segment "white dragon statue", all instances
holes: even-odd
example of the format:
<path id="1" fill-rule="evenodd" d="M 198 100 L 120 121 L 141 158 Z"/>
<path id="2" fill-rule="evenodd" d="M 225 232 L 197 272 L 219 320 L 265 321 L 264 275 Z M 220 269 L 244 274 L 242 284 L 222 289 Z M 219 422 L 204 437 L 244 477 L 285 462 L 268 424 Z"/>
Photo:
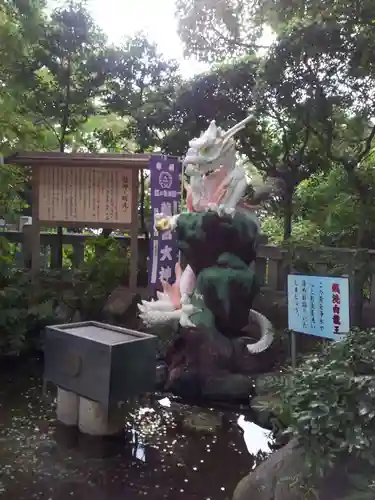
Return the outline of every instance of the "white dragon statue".
<path id="1" fill-rule="evenodd" d="M 245 127 L 250 118 L 249 116 L 226 132 L 216 125 L 215 121 L 211 122 L 207 130 L 200 137 L 190 141 L 188 150 L 183 163 L 189 182 L 186 186 L 187 195 L 186 202 L 188 212 L 198 212 L 213 211 L 221 215 L 225 214 L 233 217 L 236 212 L 244 213 L 259 225 L 255 212 L 257 206 L 248 204 L 244 201 L 244 197 L 249 187 L 249 182 L 244 167 L 236 164 L 236 151 L 234 137 L 236 133 Z M 176 280 L 174 284 L 162 282 L 163 292 L 157 292 L 157 300 L 145 301 L 138 305 L 141 319 L 146 326 L 151 327 L 159 324 L 178 323 L 183 327 L 195 327 L 194 321 L 190 320 L 198 308 L 192 304 L 192 296 L 198 293 L 195 289 L 196 277 L 189 264 L 183 271 L 178 263 L 176 269 Z M 259 353 L 265 350 L 272 344 L 274 336 L 272 325 L 267 318 L 251 308 L 248 317 L 259 324 L 261 334 L 259 342 L 247 344 L 247 348 L 250 353 Z M 174 230 L 181 214 L 168 217 L 162 214 L 156 214 L 155 227 L 158 231 L 169 230 Z"/>

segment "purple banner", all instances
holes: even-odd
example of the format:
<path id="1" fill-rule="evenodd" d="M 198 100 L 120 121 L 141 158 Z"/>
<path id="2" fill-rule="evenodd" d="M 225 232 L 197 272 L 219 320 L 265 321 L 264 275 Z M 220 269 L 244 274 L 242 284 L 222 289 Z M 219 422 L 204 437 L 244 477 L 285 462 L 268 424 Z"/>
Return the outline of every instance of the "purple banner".
<path id="1" fill-rule="evenodd" d="M 150 173 L 151 205 L 153 221 L 156 213 L 162 213 L 166 215 L 174 215 L 179 212 L 181 197 L 181 187 L 180 180 L 181 164 L 177 158 L 169 158 L 166 156 L 152 156 L 149 165 Z M 173 232 L 169 231 L 159 233 L 153 230 L 150 246 L 149 271 L 149 283 L 159 287 L 161 280 L 165 280 L 171 283 L 175 280 L 175 266 L 179 258 L 176 236 Z"/>

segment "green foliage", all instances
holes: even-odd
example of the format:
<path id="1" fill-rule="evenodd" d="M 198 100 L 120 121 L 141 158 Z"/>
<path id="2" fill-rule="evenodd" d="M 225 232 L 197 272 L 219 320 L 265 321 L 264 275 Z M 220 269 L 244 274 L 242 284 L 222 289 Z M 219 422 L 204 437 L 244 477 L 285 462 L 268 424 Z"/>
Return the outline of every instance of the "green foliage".
<path id="1" fill-rule="evenodd" d="M 374 459 L 375 401 L 375 375 L 372 354 L 375 344 L 375 330 L 354 330 L 341 342 L 325 343 L 322 351 L 308 356 L 303 361 L 289 377 L 274 381 L 273 391 L 279 395 L 279 400 L 273 411 L 282 415 L 285 421 L 285 415 L 289 415 L 288 427 L 284 433 L 289 437 L 296 437 L 306 452 L 306 460 L 314 477 L 321 476 L 342 456 L 354 456 L 373 464 Z"/>
<path id="2" fill-rule="evenodd" d="M 311 221 L 321 228 L 318 242 L 324 245 L 331 245 L 351 247 L 356 246 L 357 234 L 364 221 L 362 219 L 361 205 L 363 201 L 344 170 L 336 167 L 326 174 L 319 174 L 301 184 L 297 189 L 298 211 L 303 219 Z M 366 221 L 365 232 L 363 240 L 364 246 L 372 248 L 375 242 L 375 212 L 370 202 L 366 207 Z M 372 192 L 375 185 L 375 170 L 373 164 L 369 163 L 358 168 L 357 174 Z"/>
<path id="3" fill-rule="evenodd" d="M 68 291 L 62 295 L 61 299 L 63 303 L 74 311 L 79 311 L 81 316 L 85 319 L 100 319 L 101 317 L 103 308 L 107 300 L 109 295 L 119 283 L 125 284 L 129 276 L 129 252 L 118 242 L 112 238 L 99 237 L 89 244 L 85 245 L 85 250 L 84 261 L 78 270 L 73 270 L 67 278 L 70 283 L 67 287 Z M 69 254 L 66 254 L 66 259 L 70 259 Z"/>
<path id="4" fill-rule="evenodd" d="M 262 29 L 259 25 L 259 14 L 256 7 L 256 2 L 244 2 L 240 0 L 188 0 L 177 0 L 176 4 L 179 21 L 179 34 L 185 46 L 185 52 L 190 55 L 192 54 L 205 61 L 211 61 L 224 60 L 230 57 L 237 57 L 245 54 L 254 53 L 257 47 L 257 39 L 260 35 Z"/>
<path id="5" fill-rule="evenodd" d="M 0 292 L 0 355 L 17 355 L 34 348 L 40 346 L 40 332 L 49 324 L 56 322 L 56 316 L 54 312 L 54 308 L 56 301 L 51 290 L 40 291 L 37 296 L 34 295 L 35 289 L 31 280 L 27 275 L 14 274 L 9 282 Z"/>
<path id="6" fill-rule="evenodd" d="M 329 207 L 334 203 L 344 227 L 337 227 L 337 212 L 332 212 L 328 234 L 321 233 L 324 244 L 347 244 L 373 248 L 374 243 L 371 231 L 365 221 L 372 217 L 373 182 L 364 179 L 363 168 L 371 159 L 375 129 L 372 118 L 374 114 L 375 70 L 374 56 L 367 49 L 374 39 L 373 21 L 374 9 L 368 0 L 358 5 L 354 2 L 299 2 L 291 4 L 285 0 L 246 2 L 234 0 L 203 1 L 191 0 L 180 0 L 177 4 L 181 36 L 187 51 L 205 59 L 222 59 L 224 54 L 253 56 L 261 32 L 268 23 L 275 29 L 275 41 L 265 57 L 261 57 L 254 84 L 247 95 L 249 104 L 246 109 L 255 118 L 240 138 L 241 150 L 262 172 L 282 179 L 285 185 L 284 195 L 276 211 L 276 218 L 283 214 L 283 240 L 290 239 L 292 220 L 294 225 L 305 221 L 318 225 L 321 231 L 324 227 L 323 220 L 328 218 L 327 210 L 320 220 L 295 217 L 298 201 L 295 195 L 296 186 L 316 173 L 326 172 L 332 168 L 340 168 L 346 179 L 346 188 L 341 192 L 339 184 L 328 202 Z M 200 77 L 200 87 L 209 86 L 213 79 Z M 212 95 L 215 106 L 215 86 L 212 93 L 207 92 L 206 108 L 210 107 L 209 99 Z M 235 84 L 227 94 L 222 86 L 223 94 L 232 97 L 232 88 L 238 94 Z M 254 81 L 254 71 L 249 70 L 247 82 Z M 317 199 L 313 204 L 324 212 Z M 243 74 L 239 80 L 245 85 L 246 80 Z M 345 209 L 352 216 L 345 219 Z M 316 190 L 317 198 L 323 197 Z"/>
<path id="7" fill-rule="evenodd" d="M 38 287 L 32 281 L 28 272 L 14 269 L 14 247 L 4 238 L 0 238 L 0 355 L 18 355 L 31 349 L 40 348 L 41 334 L 45 326 L 69 321 L 78 311 L 82 319 L 101 319 L 102 311 L 109 295 L 118 284 L 124 282 L 128 276 L 129 266 L 129 253 L 117 242 L 111 238 L 102 238 L 98 237 L 91 245 L 86 245 L 85 260 L 80 269 L 73 271 L 69 271 L 65 269 L 51 272 L 44 271 L 41 275 L 41 281 Z M 61 317 L 61 309 L 63 305 L 71 317 Z M 70 259 L 68 253 L 65 258 Z"/>
<path id="8" fill-rule="evenodd" d="M 25 208 L 26 204 L 24 200 L 20 195 L 20 192 L 24 189 L 25 179 L 25 173 L 19 168 L 7 165 L 0 165 L 0 215 L 19 213 Z"/>
<path id="9" fill-rule="evenodd" d="M 362 242 L 365 247 L 374 248 L 375 242 L 375 213 L 372 203 L 366 204 L 365 220 L 364 222 L 361 207 L 361 199 L 345 171 L 335 165 L 328 173 L 320 172 L 301 182 L 296 190 L 294 206 L 293 227 L 290 243 L 308 246 L 320 245 L 352 248 L 356 246 L 358 232 L 365 221 L 365 226 Z M 270 243 L 279 244 L 283 243 L 283 232 L 282 221 L 280 216 L 267 213 L 261 215 L 262 230 L 269 238 Z M 372 192 L 375 185 L 375 171 L 373 163 L 369 162 L 358 169 L 358 174 Z"/>
<path id="10" fill-rule="evenodd" d="M 248 57 L 237 61 L 229 62 L 211 70 L 190 81 L 185 82 L 175 89 L 175 94 L 171 103 L 166 109 L 169 116 L 170 129 L 163 141 L 163 146 L 170 154 L 183 155 L 191 138 L 199 136 L 207 127 L 208 122 L 215 119 L 222 127 L 230 127 L 245 117 L 249 108 L 254 102 L 252 92 L 255 85 L 255 77 L 259 63 L 257 59 Z M 256 136 L 255 121 L 247 127 Z M 257 147 L 262 137 L 258 133 L 256 145 Z M 263 154 L 259 150 L 259 155 Z"/>
<path id="11" fill-rule="evenodd" d="M 57 303 L 57 296 L 55 290 L 41 287 L 36 290 L 29 274 L 22 270 L 18 270 L 13 267 L 15 248 L 4 238 L 0 238 L 0 355 L 18 355 L 39 345 L 40 339 L 40 333 L 45 326 L 56 321 L 54 309 Z"/>
<path id="12" fill-rule="evenodd" d="M 12 272 L 12 265 L 14 261 L 14 250 L 13 246 L 9 243 L 7 239 L 3 237 L 0 237 L 0 286 L 4 286 L 7 282 L 7 280 Z"/>
<path id="13" fill-rule="evenodd" d="M 321 240 L 321 236 L 322 228 L 310 220 L 303 219 L 293 219 L 292 234 L 289 240 L 289 244 L 302 244 L 308 246 L 314 246 L 319 244 Z M 283 224 L 283 220 L 278 215 L 265 215 L 261 220 L 262 233 L 268 236 L 269 244 L 280 245 L 284 243 Z"/>
<path id="14" fill-rule="evenodd" d="M 27 104 L 30 110 L 34 112 L 39 124 L 48 128 L 55 134 L 58 148 L 63 151 L 67 144 L 72 140 L 72 136 L 86 120 L 97 112 L 96 105 L 93 99 L 101 97 L 108 76 L 112 67 L 108 52 L 105 47 L 105 38 L 93 21 L 89 14 L 80 3 L 75 4 L 71 2 L 68 6 L 54 10 L 41 38 L 38 45 L 33 63 L 25 70 L 30 81 L 30 98 Z"/>
<path id="15" fill-rule="evenodd" d="M 127 123 L 118 137 L 135 140 L 138 152 L 144 152 L 149 148 L 160 146 L 160 134 L 169 124 L 169 117 L 165 110 L 169 110 L 169 102 L 176 86 L 179 82 L 176 62 L 166 60 L 158 53 L 155 45 L 150 43 L 143 34 L 139 34 L 126 40 L 122 47 L 114 51 L 114 59 L 117 64 L 112 73 L 112 78 L 107 87 L 106 106 L 109 111 L 127 118 Z"/>

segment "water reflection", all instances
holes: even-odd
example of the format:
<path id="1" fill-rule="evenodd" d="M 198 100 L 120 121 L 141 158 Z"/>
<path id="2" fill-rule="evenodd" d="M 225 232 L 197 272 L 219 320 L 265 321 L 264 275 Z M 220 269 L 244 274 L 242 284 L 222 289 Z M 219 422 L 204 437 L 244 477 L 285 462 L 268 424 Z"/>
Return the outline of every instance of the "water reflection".
<path id="1" fill-rule="evenodd" d="M 260 452 L 267 453 L 271 453 L 271 449 L 270 445 L 274 444 L 274 440 L 272 435 L 272 431 L 267 430 L 250 421 L 246 420 L 245 415 L 240 415 L 237 421 L 237 423 L 244 433 L 244 439 L 248 452 L 252 455 L 256 455 Z"/>
<path id="2" fill-rule="evenodd" d="M 237 421 L 238 426 L 243 430 L 243 437 L 248 451 L 254 458 L 251 469 L 255 469 L 256 466 L 267 458 L 272 451 L 272 445 L 275 445 L 275 440 L 271 432 L 246 419 L 245 415 L 241 415 Z"/>
<path id="3" fill-rule="evenodd" d="M 211 413 L 220 424 L 213 432 L 204 432 L 185 425 L 186 407 L 179 405 L 167 398 L 131 408 L 124 422 L 124 439 L 108 440 L 92 440 L 73 430 L 57 425 L 55 421 L 54 392 L 48 389 L 46 397 L 42 397 L 41 382 L 37 365 L 34 375 L 18 369 L 12 376 L 0 374 L 0 498 L 21 500 L 42 499 L 65 500 L 72 497 L 82 500 L 118 500 L 143 498 L 181 500 L 202 500 L 206 499 L 225 500 L 230 498 L 237 483 L 252 467 L 259 450 L 268 453 L 264 431 L 245 419 L 245 415 L 239 416 L 229 412 L 221 412 L 219 421 L 215 412 Z"/>

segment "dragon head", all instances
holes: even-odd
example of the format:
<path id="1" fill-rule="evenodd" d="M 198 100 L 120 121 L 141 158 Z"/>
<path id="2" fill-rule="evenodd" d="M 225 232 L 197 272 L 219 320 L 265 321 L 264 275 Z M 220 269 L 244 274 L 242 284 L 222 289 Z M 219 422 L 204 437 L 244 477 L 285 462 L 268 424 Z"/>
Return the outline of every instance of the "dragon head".
<path id="1" fill-rule="evenodd" d="M 198 138 L 193 139 L 189 143 L 189 148 L 182 164 L 186 167 L 186 174 L 190 176 L 193 175 L 203 175 L 224 165 L 229 166 L 235 163 L 235 143 L 233 137 L 237 132 L 244 128 L 247 122 L 252 118 L 248 117 L 224 133 L 220 127 L 216 127 L 216 123 L 213 119 L 205 132 Z"/>

